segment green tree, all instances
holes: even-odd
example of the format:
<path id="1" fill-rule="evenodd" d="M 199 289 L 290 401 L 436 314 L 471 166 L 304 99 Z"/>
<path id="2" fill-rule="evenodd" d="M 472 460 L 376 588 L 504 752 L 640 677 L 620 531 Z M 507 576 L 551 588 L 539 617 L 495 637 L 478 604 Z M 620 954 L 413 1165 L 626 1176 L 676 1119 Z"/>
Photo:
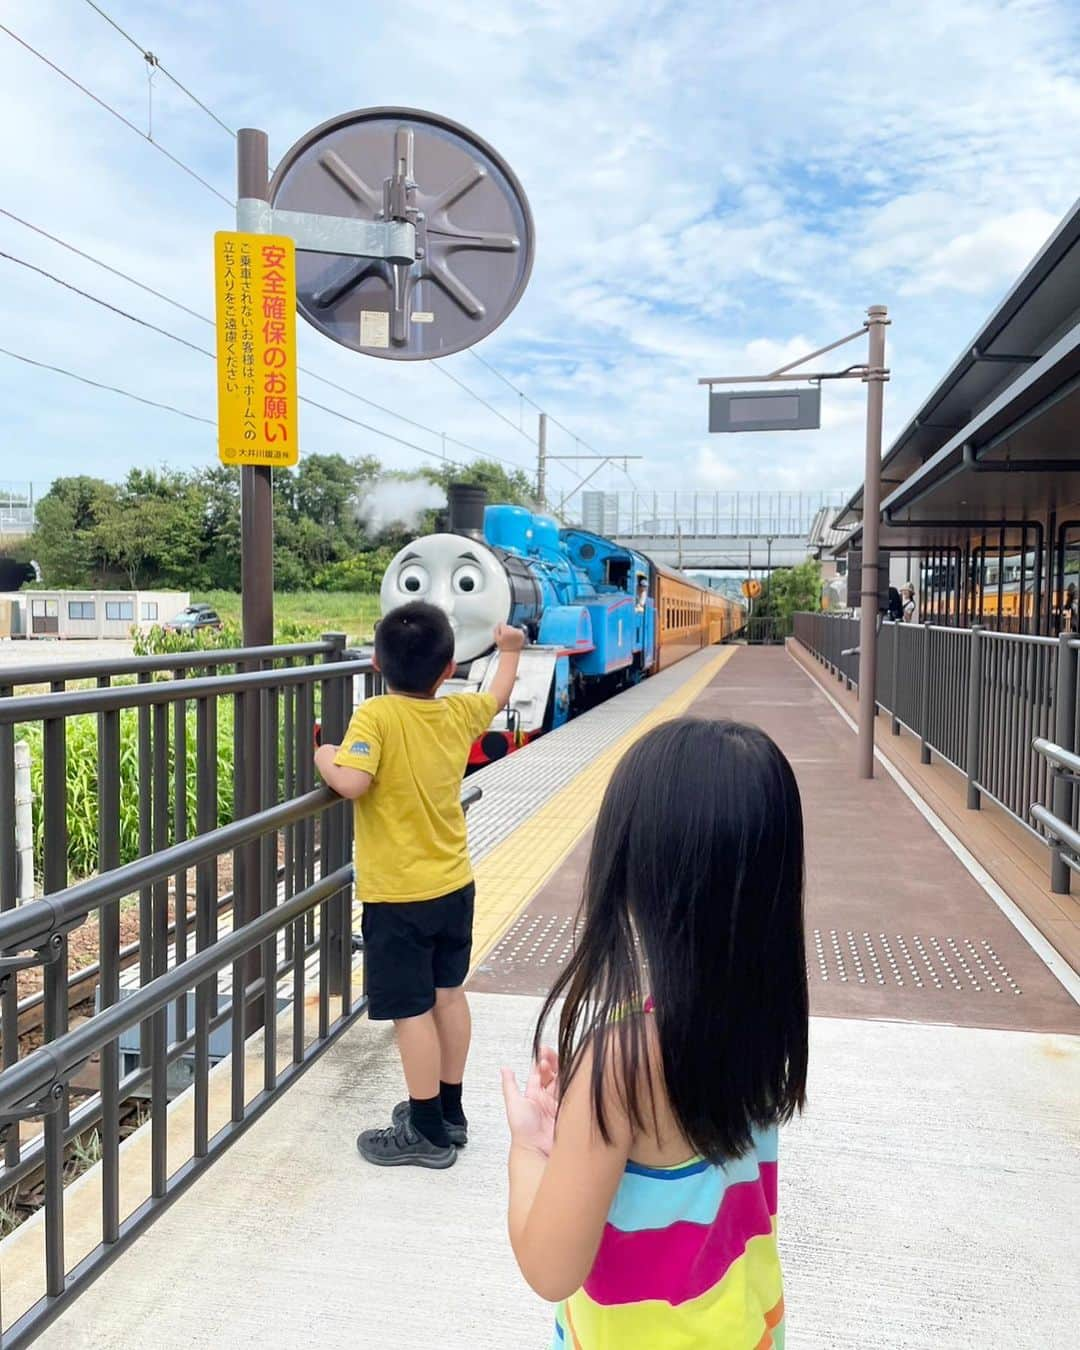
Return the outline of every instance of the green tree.
<path id="1" fill-rule="evenodd" d="M 535 485 L 525 469 L 514 469 L 509 472 L 496 461 L 478 460 L 467 466 L 444 466 L 422 470 L 422 476 L 446 490 L 454 482 L 471 484 L 486 488 L 489 501 L 496 503 L 508 503 L 534 508 L 536 496 Z"/>
<path id="2" fill-rule="evenodd" d="M 238 591 L 241 583 L 240 568 L 241 525 L 240 520 L 240 476 L 237 468 L 220 465 L 201 471 L 196 477 L 201 501 L 200 535 L 202 544 L 202 568 L 207 588 Z"/>
<path id="3" fill-rule="evenodd" d="M 815 560 L 808 560 L 794 567 L 774 570 L 764 583 L 762 594 L 754 603 L 754 617 L 775 617 L 788 621 L 794 613 L 807 610 L 816 611 L 821 608 L 821 564 Z"/>
<path id="4" fill-rule="evenodd" d="M 132 469 L 113 500 L 101 514 L 96 531 L 99 552 L 110 570 L 123 573 L 132 587 L 151 586 L 187 588 L 203 580 L 202 565 L 204 542 L 202 526 L 203 498 L 196 477 L 180 472 Z"/>
<path id="5" fill-rule="evenodd" d="M 105 581 L 106 563 L 100 551 L 99 525 L 118 500 L 118 488 L 100 479 L 82 475 L 58 478 L 37 504 L 35 533 L 33 537 L 34 555 L 40 563 L 47 584 L 54 586 L 89 586 Z"/>

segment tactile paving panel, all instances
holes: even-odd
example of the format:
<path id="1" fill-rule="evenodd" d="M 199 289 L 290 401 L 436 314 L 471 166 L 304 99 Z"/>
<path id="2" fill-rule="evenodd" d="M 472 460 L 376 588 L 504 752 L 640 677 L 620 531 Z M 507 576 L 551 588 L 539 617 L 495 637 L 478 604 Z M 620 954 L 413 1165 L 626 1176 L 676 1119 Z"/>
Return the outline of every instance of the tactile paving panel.
<path id="1" fill-rule="evenodd" d="M 962 936 L 909 935 L 814 928 L 810 936 L 808 977 L 823 984 L 834 982 L 885 988 L 1012 996 L 1024 993 L 987 939 Z"/>
<path id="2" fill-rule="evenodd" d="M 574 919 L 568 916 L 549 913 L 536 913 L 529 911 L 514 924 L 485 963 L 483 969 L 503 967 L 525 964 L 540 975 L 545 974 L 548 982 L 561 971 L 572 954 L 574 938 Z"/>

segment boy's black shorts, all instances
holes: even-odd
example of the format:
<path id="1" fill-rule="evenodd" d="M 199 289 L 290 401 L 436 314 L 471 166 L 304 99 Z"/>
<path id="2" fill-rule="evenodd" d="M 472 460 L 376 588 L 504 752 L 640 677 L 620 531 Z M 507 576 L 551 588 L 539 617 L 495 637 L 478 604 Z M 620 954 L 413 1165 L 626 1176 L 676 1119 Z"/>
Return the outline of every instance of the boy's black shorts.
<path id="1" fill-rule="evenodd" d="M 425 901 L 364 903 L 362 915 L 365 979 L 368 1002 L 368 1015 L 371 1020 L 392 1020 L 419 1016 L 434 1007 L 436 988 L 456 988 L 466 982 L 471 956 L 475 886 L 473 882 L 446 896 Z"/>

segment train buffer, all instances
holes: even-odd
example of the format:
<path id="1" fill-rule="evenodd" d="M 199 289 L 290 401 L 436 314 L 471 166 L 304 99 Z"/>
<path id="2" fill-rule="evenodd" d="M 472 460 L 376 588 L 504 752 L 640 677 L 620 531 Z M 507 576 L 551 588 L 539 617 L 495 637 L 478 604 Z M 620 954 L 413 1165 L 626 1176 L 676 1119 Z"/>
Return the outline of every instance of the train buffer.
<path id="1" fill-rule="evenodd" d="M 878 734 L 884 757 L 872 784 L 855 778 L 852 696 L 795 640 L 785 647 L 724 646 L 705 649 L 468 778 L 482 793 L 467 815 L 478 883 L 471 991 L 476 1034 L 466 1082 L 471 1143 L 449 1172 L 366 1168 L 353 1149 L 357 1130 L 384 1121 L 402 1090 L 390 1030 L 363 1017 L 363 953 L 352 950 L 338 817 L 307 781 L 274 819 L 293 964 L 267 910 L 252 918 L 263 962 L 280 959 L 276 984 L 245 968 L 244 924 L 223 926 L 218 940 L 254 1004 L 269 1014 L 204 1076 L 122 1144 L 107 1178 L 100 1163 L 13 1231 L 0 1248 L 4 1345 L 35 1343 L 49 1350 L 246 1346 L 341 1348 L 547 1346 L 552 1313 L 520 1280 L 505 1235 L 505 1136 L 497 1071 L 504 1062 L 524 1068 L 539 1000 L 569 956 L 592 823 L 609 774 L 627 747 L 657 722 L 684 714 L 757 722 L 788 754 L 802 789 L 808 845 L 807 960 L 812 1015 L 809 1107 L 781 1136 L 780 1230 L 790 1334 L 800 1346 L 998 1344 L 1016 1350 L 1072 1343 L 1080 1317 L 1075 1238 L 1080 1181 L 1076 1102 L 1080 1097 L 1079 915 L 1071 896 L 1035 903 L 1047 847 L 1029 831 L 1005 868 L 998 867 L 1007 831 L 1024 829 L 989 808 L 964 815 L 962 777 L 941 759 L 922 766 L 917 738 Z M 73 1055 L 103 1056 L 89 1021 L 56 1040 L 49 1065 L 28 1055 L 0 1076 L 0 1115 L 11 1111 L 15 1070 L 22 1098 L 44 1110 Z M 176 1007 L 185 965 L 169 964 L 119 1005 L 138 1000 L 151 1044 L 163 1035 L 154 986 Z M 213 946 L 192 942 L 187 957 L 207 991 Z M 168 1035 L 194 1034 L 210 1011 L 200 1001 Z M 240 825 L 216 860 L 255 847 Z M 316 863 L 302 855 L 318 832 L 326 852 Z M 59 1261 L 66 1278 L 41 1302 Z"/>

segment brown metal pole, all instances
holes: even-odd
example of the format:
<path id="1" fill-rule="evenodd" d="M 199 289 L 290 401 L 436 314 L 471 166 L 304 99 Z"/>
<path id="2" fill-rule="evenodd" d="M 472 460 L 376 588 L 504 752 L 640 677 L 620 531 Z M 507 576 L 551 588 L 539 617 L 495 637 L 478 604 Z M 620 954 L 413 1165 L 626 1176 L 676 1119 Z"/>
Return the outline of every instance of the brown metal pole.
<path id="1" fill-rule="evenodd" d="M 273 542 L 272 469 L 267 466 L 242 466 L 241 471 L 241 566 L 243 642 L 245 646 L 271 645 L 273 641 Z M 238 191 L 237 229 L 251 232 L 258 227 L 248 202 L 268 202 L 268 138 L 266 132 L 254 129 L 240 129 L 237 140 Z"/>
<path id="2" fill-rule="evenodd" d="M 241 590 L 242 640 L 245 647 L 269 646 L 274 640 L 273 597 L 273 542 L 272 469 L 268 466 L 240 466 L 241 521 Z M 268 201 L 268 136 L 263 130 L 240 129 L 237 139 L 237 229 L 251 234 L 268 232 L 258 204 Z M 244 753 L 240 776 L 239 816 L 254 813 L 260 806 L 262 756 L 267 752 L 260 720 L 260 697 L 256 691 L 242 695 L 240 712 Z M 235 890 L 238 926 L 253 921 L 263 908 L 262 859 L 258 844 L 249 844 L 240 851 L 240 875 Z M 243 981 L 246 986 L 256 985 L 262 974 L 262 951 L 256 947 L 242 962 Z M 244 1001 L 244 1031 L 248 1036 L 262 1027 L 263 998 Z M 269 905 L 276 902 L 275 891 L 265 897 Z"/>
<path id="3" fill-rule="evenodd" d="M 869 336 L 866 442 L 863 496 L 863 548 L 860 621 L 858 773 L 860 778 L 872 779 L 874 775 L 874 743 L 879 553 L 880 473 L 883 426 L 883 402 L 885 374 L 885 328 L 888 322 L 886 306 L 874 305 L 869 308 L 866 324 Z"/>

